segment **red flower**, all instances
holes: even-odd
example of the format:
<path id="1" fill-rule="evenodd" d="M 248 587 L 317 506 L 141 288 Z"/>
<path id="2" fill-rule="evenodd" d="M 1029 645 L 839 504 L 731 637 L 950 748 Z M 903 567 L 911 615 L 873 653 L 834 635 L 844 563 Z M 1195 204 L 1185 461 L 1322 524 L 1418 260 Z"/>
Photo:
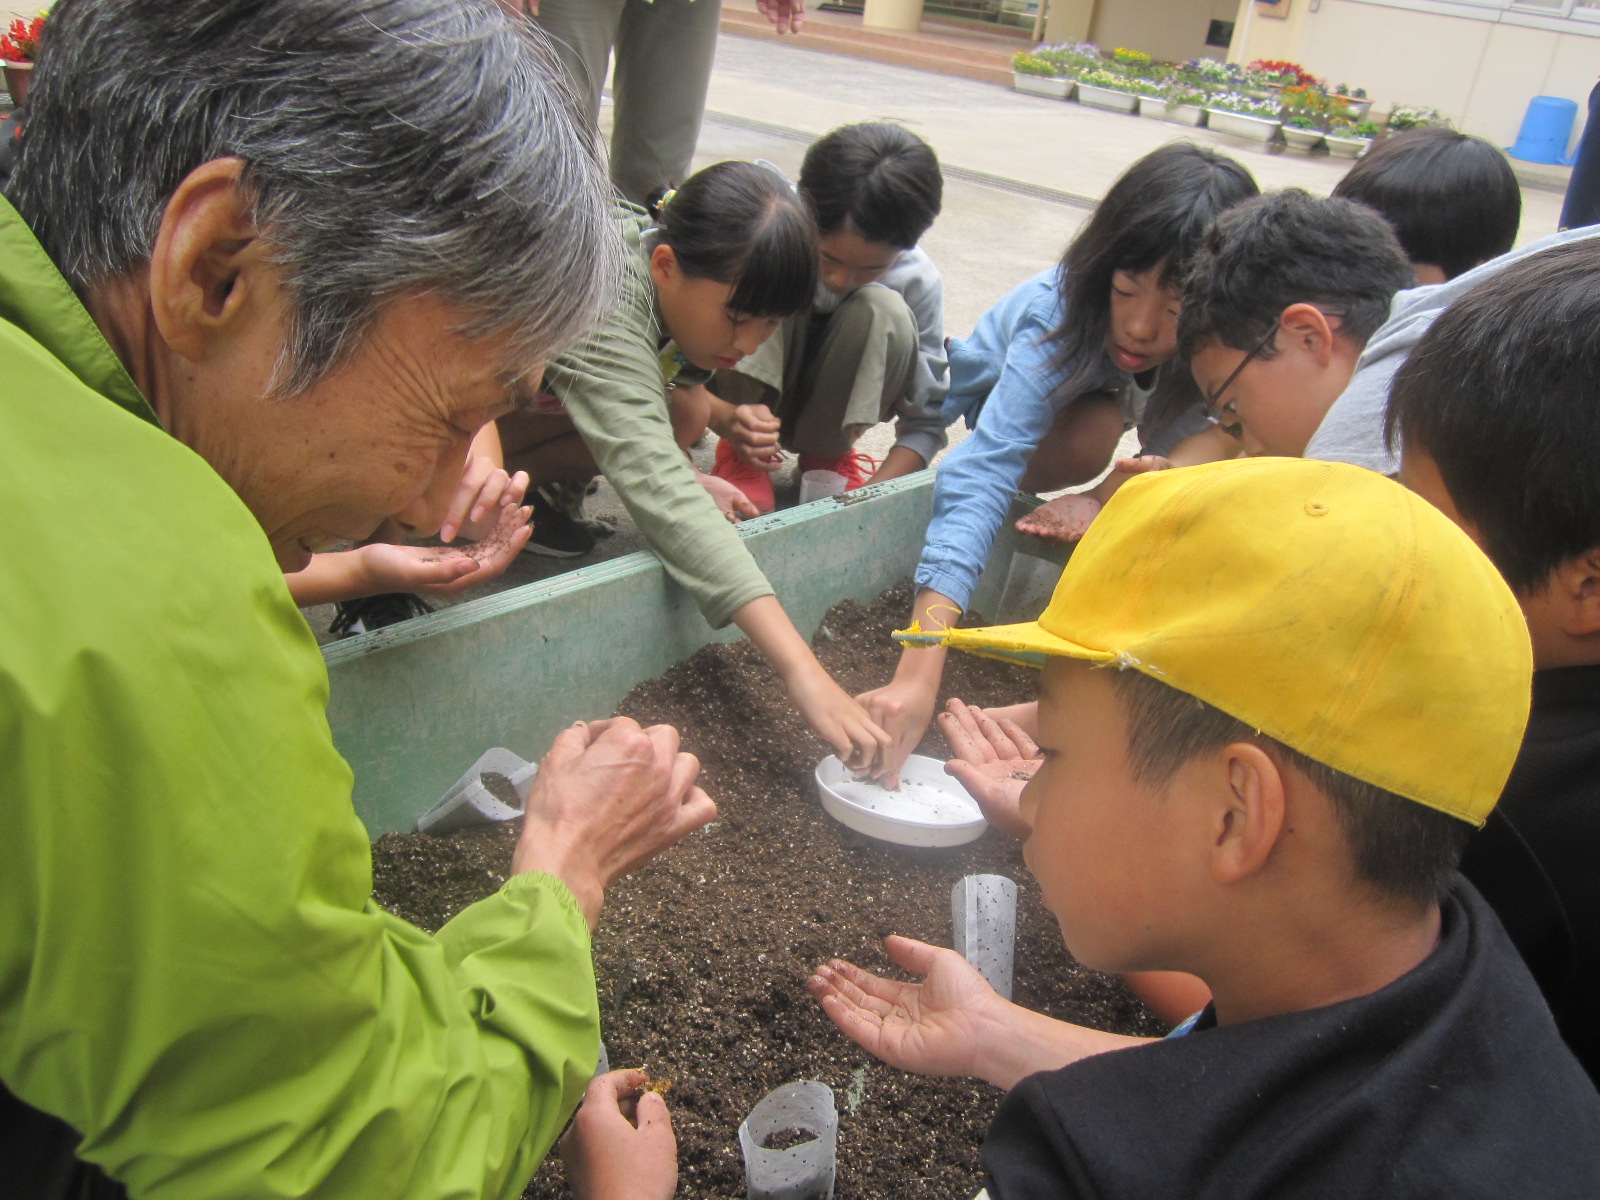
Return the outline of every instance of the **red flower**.
<path id="1" fill-rule="evenodd" d="M 30 20 L 18 18 L 13 21 L 5 35 L 0 35 L 0 60 L 16 62 L 33 62 L 37 56 L 39 40 L 45 23 L 43 16 Z"/>

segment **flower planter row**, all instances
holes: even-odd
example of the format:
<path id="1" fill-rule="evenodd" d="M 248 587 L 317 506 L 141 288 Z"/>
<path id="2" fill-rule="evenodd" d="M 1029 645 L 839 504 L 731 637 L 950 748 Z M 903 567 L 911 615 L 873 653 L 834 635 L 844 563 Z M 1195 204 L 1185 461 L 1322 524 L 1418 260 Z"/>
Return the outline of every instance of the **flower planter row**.
<path id="1" fill-rule="evenodd" d="M 1159 97 L 1144 96 L 1116 89 L 1084 84 L 1070 78 L 1029 75 L 1018 72 L 1013 75 L 1015 90 L 1061 100 L 1076 99 L 1080 104 L 1104 110 L 1145 116 L 1195 127 L 1206 126 L 1216 132 L 1265 144 L 1281 137 L 1291 148 L 1309 153 L 1325 143 L 1333 157 L 1356 158 L 1369 144 L 1368 139 L 1340 136 L 1285 126 L 1277 119 L 1252 116 L 1198 105 L 1173 105 Z"/>

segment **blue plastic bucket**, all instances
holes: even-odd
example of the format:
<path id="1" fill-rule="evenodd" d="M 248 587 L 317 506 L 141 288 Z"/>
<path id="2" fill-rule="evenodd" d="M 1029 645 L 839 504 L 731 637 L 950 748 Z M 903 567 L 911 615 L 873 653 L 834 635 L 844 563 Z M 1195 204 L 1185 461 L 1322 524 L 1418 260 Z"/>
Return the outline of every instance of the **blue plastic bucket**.
<path id="1" fill-rule="evenodd" d="M 1574 160 L 1566 155 L 1579 105 L 1573 100 L 1550 96 L 1536 96 L 1530 100 L 1515 145 L 1507 149 L 1510 156 L 1529 162 L 1558 165 L 1570 165 Z"/>

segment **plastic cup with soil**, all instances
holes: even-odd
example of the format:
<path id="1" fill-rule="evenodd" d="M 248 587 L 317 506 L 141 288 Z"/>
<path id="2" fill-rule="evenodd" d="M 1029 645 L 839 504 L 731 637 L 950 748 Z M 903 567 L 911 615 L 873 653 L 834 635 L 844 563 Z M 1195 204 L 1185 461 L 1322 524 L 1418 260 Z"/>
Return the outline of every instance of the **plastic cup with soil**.
<path id="1" fill-rule="evenodd" d="M 470 825 L 506 822 L 522 815 L 538 766 L 501 747 L 494 747 L 485 752 L 445 794 L 443 798 L 418 819 L 416 828 L 419 832 L 443 835 Z"/>
<path id="2" fill-rule="evenodd" d="M 848 482 L 844 476 L 836 472 L 824 470 L 812 470 L 802 473 L 800 484 L 799 500 L 801 504 L 843 493 Z"/>
<path id="3" fill-rule="evenodd" d="M 746 1194 L 749 1200 L 825 1200 L 834 1193 L 838 1120 L 832 1088 L 815 1081 L 802 1081 L 781 1086 L 762 1098 L 739 1128 L 738 1136 L 746 1171 Z"/>

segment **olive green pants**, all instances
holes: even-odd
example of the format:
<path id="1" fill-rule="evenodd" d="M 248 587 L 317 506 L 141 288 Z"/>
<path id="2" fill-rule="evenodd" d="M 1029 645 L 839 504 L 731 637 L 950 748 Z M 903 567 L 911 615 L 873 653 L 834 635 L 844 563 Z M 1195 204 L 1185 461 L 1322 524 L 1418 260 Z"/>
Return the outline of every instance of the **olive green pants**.
<path id="1" fill-rule="evenodd" d="M 873 283 L 854 292 L 831 314 L 801 313 L 787 319 L 777 333 L 732 371 L 717 372 L 710 389 L 729 404 L 765 403 L 780 420 L 780 444 L 789 451 L 831 459 L 848 452 L 865 429 L 888 418 L 911 384 L 918 349 L 916 323 L 900 293 Z"/>
<path id="2" fill-rule="evenodd" d="M 626 198 L 641 205 L 656 189 L 681 184 L 689 173 L 705 105 L 718 31 L 720 0 L 542 0 L 535 22 L 550 38 L 594 121 L 598 116 L 603 86 L 613 48 L 616 55 L 611 153 L 611 177 Z"/>

